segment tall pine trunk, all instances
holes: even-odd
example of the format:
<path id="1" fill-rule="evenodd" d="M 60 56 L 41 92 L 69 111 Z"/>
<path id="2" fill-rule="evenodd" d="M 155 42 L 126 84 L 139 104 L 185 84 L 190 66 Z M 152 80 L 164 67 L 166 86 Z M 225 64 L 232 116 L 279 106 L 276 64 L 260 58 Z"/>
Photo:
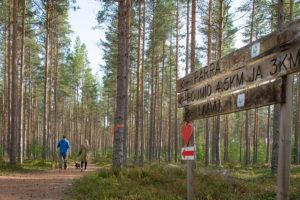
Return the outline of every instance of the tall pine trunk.
<path id="1" fill-rule="evenodd" d="M 178 79 L 178 71 L 179 53 L 179 0 L 177 0 L 176 3 L 176 47 L 175 70 L 176 76 L 175 74 L 176 83 Z M 175 98 L 174 117 L 174 126 L 175 130 L 174 131 L 175 136 L 174 144 L 175 142 L 174 149 L 174 154 L 175 162 L 179 161 L 178 160 L 179 139 L 178 128 L 178 119 L 177 110 L 178 112 L 177 103 L 177 98 Z M 177 95 L 177 88 L 176 86 L 176 91 L 175 95 Z"/>
<path id="2" fill-rule="evenodd" d="M 245 123 L 245 150 L 244 163 L 245 165 L 249 165 L 250 163 L 250 148 L 249 133 L 249 112 L 250 111 L 246 110 Z"/>
<path id="3" fill-rule="evenodd" d="M 211 25 L 212 17 L 212 0 L 209 0 L 208 7 L 208 21 L 207 25 L 208 29 L 208 41 L 207 58 L 207 66 L 209 66 L 211 62 L 211 58 L 212 42 L 212 23 Z M 205 166 L 208 166 L 209 162 L 209 136 L 209 118 L 206 118 L 205 121 Z"/>
<path id="4" fill-rule="evenodd" d="M 300 75 L 298 75 L 297 93 L 296 108 L 296 120 L 295 124 L 294 141 L 294 156 L 293 163 L 297 165 L 299 165 L 299 140 L 300 122 Z"/>
<path id="5" fill-rule="evenodd" d="M 136 77 L 137 75 L 137 79 L 136 94 L 137 92 L 136 101 L 136 107 L 135 126 L 135 130 L 134 149 L 134 162 L 137 163 L 138 161 L 138 154 L 139 150 L 138 146 L 139 146 L 140 120 L 140 84 L 141 76 L 140 78 L 141 64 L 141 23 L 142 19 L 141 12 L 141 6 L 142 2 L 140 0 L 138 3 L 138 39 L 137 58 L 137 72 Z"/>
<path id="6" fill-rule="evenodd" d="M 186 28 L 186 61 L 185 74 L 186 76 L 189 72 L 189 36 L 190 38 L 189 33 L 189 28 L 190 18 L 189 20 L 190 14 L 190 0 L 187 0 L 187 13 Z"/>
<path id="7" fill-rule="evenodd" d="M 266 163 L 269 163 L 270 157 L 270 106 L 268 106 L 267 117 L 267 123 L 266 127 L 267 125 L 266 136 L 267 134 L 266 139 Z"/>
<path id="8" fill-rule="evenodd" d="M 229 152 L 228 143 L 229 127 L 229 115 L 227 115 L 225 116 L 224 133 L 224 159 L 223 157 L 224 161 L 224 162 L 228 162 L 229 160 Z"/>
<path id="9" fill-rule="evenodd" d="M 19 161 L 22 165 L 23 162 L 24 150 L 23 142 L 24 138 L 24 131 L 23 127 L 24 123 L 24 87 L 23 83 L 24 75 L 24 68 L 25 42 L 25 24 L 26 4 L 26 0 L 22 0 L 22 25 L 21 44 L 21 57 L 20 76 L 20 81 L 19 104 Z"/>
<path id="10" fill-rule="evenodd" d="M 128 75 L 127 71 L 128 67 L 128 51 L 129 47 L 128 40 L 129 31 L 128 22 L 127 23 L 129 13 L 130 5 L 130 0 L 126 0 L 122 1 L 119 1 L 118 5 L 119 9 L 118 14 L 118 39 L 119 37 L 118 44 L 118 57 L 117 80 L 117 96 L 115 116 L 114 123 L 115 130 L 114 134 L 113 149 L 113 158 L 112 160 L 113 164 L 113 168 L 118 171 L 123 165 L 124 154 L 123 153 L 123 143 L 125 128 L 125 123 L 126 123 L 125 119 L 127 103 L 127 94 L 126 85 L 128 85 L 128 81 L 127 77 Z"/>
<path id="11" fill-rule="evenodd" d="M 220 59 L 222 56 L 223 37 L 224 16 L 224 0 L 220 0 L 219 3 L 220 5 L 219 10 L 218 29 L 218 43 L 217 56 L 217 60 L 221 60 Z M 216 118 L 215 123 L 216 128 L 215 131 L 214 136 L 215 134 L 215 148 L 214 146 L 215 152 L 215 158 L 213 158 L 215 166 L 216 165 L 220 165 L 220 116 L 219 114 Z"/>
<path id="12" fill-rule="evenodd" d="M 141 55 L 142 53 L 141 68 L 141 79 L 140 98 L 140 109 L 139 107 L 140 113 L 140 123 L 139 121 L 140 126 L 141 144 L 140 165 L 143 165 L 144 159 L 144 59 L 145 41 L 145 23 L 146 5 L 145 0 L 141 0 L 143 1 L 143 25 L 142 44 L 142 50 Z"/>
<path id="13" fill-rule="evenodd" d="M 257 163 L 258 153 L 258 140 L 259 124 L 259 120 L 258 109 L 255 109 L 254 116 L 254 126 L 253 143 L 253 164 L 256 164 Z"/>
<path id="14" fill-rule="evenodd" d="M 17 61 L 18 61 L 17 55 L 18 53 L 18 49 L 17 45 L 18 43 L 17 39 L 18 33 L 18 0 L 13 0 L 13 19 L 12 40 L 12 82 L 11 103 L 11 139 L 10 158 L 10 162 L 12 165 L 16 165 L 17 161 L 17 145 L 18 123 L 18 108 L 17 104 L 18 100 L 18 65 Z"/>
<path id="15" fill-rule="evenodd" d="M 49 3 L 48 0 L 45 6 L 46 12 L 46 22 L 45 27 L 46 25 L 45 42 L 45 54 L 44 81 L 44 113 L 43 120 L 43 148 L 42 157 L 45 161 L 47 157 L 47 145 L 48 127 L 48 63 L 49 35 L 49 26 L 50 22 L 49 15 Z"/>

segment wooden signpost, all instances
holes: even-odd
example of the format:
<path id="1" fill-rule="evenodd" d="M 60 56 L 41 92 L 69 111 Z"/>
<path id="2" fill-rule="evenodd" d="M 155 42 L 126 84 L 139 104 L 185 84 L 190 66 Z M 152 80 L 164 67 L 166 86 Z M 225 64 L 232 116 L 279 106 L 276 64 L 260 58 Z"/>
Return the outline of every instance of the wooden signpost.
<path id="1" fill-rule="evenodd" d="M 281 31 L 272 33 L 259 40 L 236 51 L 222 58 L 218 61 L 212 64 L 190 74 L 177 81 L 178 101 L 178 108 L 184 108 L 184 121 L 189 123 L 196 119 L 199 119 L 241 111 L 279 103 L 287 115 L 290 115 L 291 103 L 292 77 L 287 75 L 300 71 L 300 20 L 296 20 Z M 280 135 L 280 149 L 278 173 L 277 199 L 287 199 L 289 186 L 290 146 L 291 116 L 281 116 Z M 182 153 L 186 155 L 193 152 L 183 148 Z M 283 134 L 284 131 L 289 133 Z M 183 155 L 183 160 L 186 160 Z"/>

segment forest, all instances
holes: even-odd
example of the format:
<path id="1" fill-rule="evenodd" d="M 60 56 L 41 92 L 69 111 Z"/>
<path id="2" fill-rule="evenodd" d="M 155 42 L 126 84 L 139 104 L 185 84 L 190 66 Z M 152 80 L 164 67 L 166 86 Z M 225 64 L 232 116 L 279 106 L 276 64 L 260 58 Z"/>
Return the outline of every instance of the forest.
<path id="1" fill-rule="evenodd" d="M 271 34 L 280 31 L 294 23 L 299 34 L 300 1 L 296 0 L 121 0 L 94 0 L 101 6 L 94 17 L 97 21 L 95 28 L 103 32 L 105 39 L 99 39 L 98 46 L 103 53 L 101 66 L 92 66 L 86 44 L 78 37 L 72 42 L 72 30 L 69 20 L 69 10 L 80 10 L 77 0 L 0 0 L 0 172 L 5 171 L 9 168 L 18 169 L 33 161 L 54 166 L 58 162 L 57 143 L 64 135 L 70 142 L 69 163 L 75 160 L 84 141 L 89 140 L 91 159 L 101 170 L 96 174 L 88 175 L 76 182 L 71 191 L 79 199 L 186 199 L 186 162 L 182 161 L 181 149 L 185 145 L 180 133 L 186 120 L 177 84 L 180 79 L 196 72 L 213 63 L 219 63 L 225 56 L 234 54 L 239 49 Z M 193 134 L 191 142 L 196 148 L 196 156 L 193 168 L 194 178 L 192 196 L 187 199 L 300 199 L 299 137 L 300 133 L 300 73 L 291 74 L 291 116 L 290 134 L 290 169 L 288 189 L 289 196 L 276 197 L 276 182 L 279 160 L 281 103 L 193 120 Z M 148 181 L 154 186 L 137 189 Z M 105 187 L 106 181 L 110 181 L 112 191 Z M 180 186 L 177 192 L 174 188 L 176 180 Z M 93 73 L 94 68 L 99 69 L 101 75 Z M 209 73 L 216 73 L 214 67 L 207 74 L 209 80 Z M 97 187 L 106 188 L 97 193 Z M 127 183 L 129 188 L 123 188 Z M 260 184 L 266 188 L 259 188 Z"/>

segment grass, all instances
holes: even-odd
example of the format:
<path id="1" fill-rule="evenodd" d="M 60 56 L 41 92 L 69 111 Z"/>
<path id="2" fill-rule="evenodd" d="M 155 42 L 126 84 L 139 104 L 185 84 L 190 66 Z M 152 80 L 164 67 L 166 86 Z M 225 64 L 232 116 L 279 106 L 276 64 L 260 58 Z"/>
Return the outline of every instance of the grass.
<path id="1" fill-rule="evenodd" d="M 87 199 L 91 200 L 95 199 L 108 200 L 180 200 L 186 199 L 186 173 L 183 166 L 163 164 L 151 164 L 142 168 L 136 167 L 130 167 L 122 169 L 118 174 L 114 173 L 109 166 L 102 168 L 97 172 L 87 176 L 77 181 L 72 189 L 67 194 L 66 199 Z M 240 166 L 226 166 L 222 168 L 209 168 L 208 170 L 200 167 L 196 170 L 194 180 L 194 187 L 196 199 L 203 200 L 274 200 L 276 196 L 276 178 L 271 175 L 267 166 L 261 166 L 244 168 Z M 295 200 L 297 195 L 300 181 L 300 167 L 293 167 L 292 170 L 290 193 L 290 199 Z"/>
<path id="2" fill-rule="evenodd" d="M 11 164 L 3 161 L 0 162 L 0 176 L 1 174 L 14 173 L 28 173 L 36 171 L 41 171 L 52 168 L 51 167 L 51 163 L 47 161 L 35 160 L 27 160 L 21 165 L 12 166 Z"/>

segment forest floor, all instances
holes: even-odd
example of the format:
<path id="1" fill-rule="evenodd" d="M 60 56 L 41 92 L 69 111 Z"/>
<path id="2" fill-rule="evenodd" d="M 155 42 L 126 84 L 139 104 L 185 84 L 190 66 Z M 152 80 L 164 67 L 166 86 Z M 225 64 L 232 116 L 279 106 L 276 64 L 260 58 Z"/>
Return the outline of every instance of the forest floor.
<path id="1" fill-rule="evenodd" d="M 112 171 L 110 166 L 103 166 L 97 172 L 76 181 L 72 187 L 67 193 L 66 199 L 71 200 L 77 199 L 79 200 L 84 199 L 131 200 L 182 200 L 186 199 L 186 170 L 184 165 L 166 164 L 146 164 L 143 168 L 137 167 L 128 167 L 123 169 L 117 174 Z M 254 166 L 244 167 L 237 165 L 233 166 L 212 167 L 206 168 L 199 166 L 195 172 L 194 177 L 194 188 L 196 199 L 207 200 L 276 200 L 276 176 L 271 174 L 269 166 Z M 291 168 L 290 200 L 298 200 L 300 185 L 300 166 Z"/>
<path id="2" fill-rule="evenodd" d="M 80 178 L 84 175 L 96 170 L 98 168 L 96 165 L 92 165 L 88 166 L 87 172 L 82 172 L 78 169 L 76 169 L 71 162 L 69 167 L 65 172 L 64 170 L 60 172 L 56 169 L 47 169 L 43 168 L 31 170 L 32 169 L 19 169 L 19 168 L 9 171 L 0 169 L 1 174 L 0 177 L 0 200 L 58 200 L 63 199 L 65 193 L 71 186 L 74 181 Z"/>

